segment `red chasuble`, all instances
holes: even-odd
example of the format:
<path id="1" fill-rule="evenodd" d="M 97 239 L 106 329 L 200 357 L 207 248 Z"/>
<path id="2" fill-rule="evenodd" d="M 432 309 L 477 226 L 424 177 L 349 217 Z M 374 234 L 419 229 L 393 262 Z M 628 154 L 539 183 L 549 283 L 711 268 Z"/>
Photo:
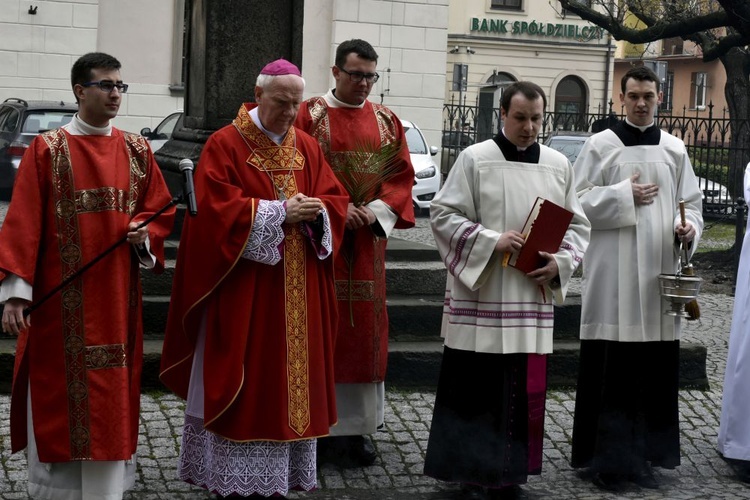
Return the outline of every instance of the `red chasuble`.
<path id="1" fill-rule="evenodd" d="M 206 327 L 204 367 L 205 428 L 219 435 L 235 441 L 263 440 L 288 441 L 327 435 L 336 418 L 333 372 L 333 352 L 337 317 L 332 258 L 320 260 L 309 238 L 303 235 L 300 224 L 285 224 L 281 261 L 273 266 L 242 258 L 261 200 L 278 200 L 277 188 L 283 190 L 287 199 L 299 193 L 322 199 L 330 216 L 334 247 L 340 245 L 345 219 L 347 198 L 314 139 L 291 127 L 281 145 L 277 145 L 252 123 L 248 104 L 242 106 L 234 123 L 242 130 L 242 136 L 233 124 L 216 131 L 207 142 L 196 171 L 196 191 L 200 214 L 185 221 L 180 244 L 162 360 L 161 380 L 178 395 L 186 399 L 199 324 L 205 314 Z"/>
<path id="2" fill-rule="evenodd" d="M 344 242 L 336 258 L 336 291 L 339 304 L 339 317 L 335 364 L 336 383 L 365 383 L 384 381 L 388 352 L 388 319 L 386 307 L 385 268 L 386 239 L 375 234 L 369 225 L 354 231 L 346 230 Z M 380 199 L 398 216 L 395 228 L 411 228 L 415 224 L 411 190 L 414 183 L 414 174 L 401 121 L 386 107 L 365 101 L 364 108 L 330 108 L 321 96 L 302 103 L 296 124 L 317 139 L 334 171 L 340 171 L 347 155 L 351 155 L 362 142 L 385 145 L 400 140 L 402 145 L 399 155 L 400 173 L 382 186 Z"/>
<path id="3" fill-rule="evenodd" d="M 139 261 L 131 244 L 124 243 L 30 314 L 32 326 L 18 337 L 11 407 L 11 431 L 13 452 L 27 447 L 27 387 L 30 382 L 36 441 L 41 462 L 63 462 L 81 460 L 128 460 L 137 449 L 140 385 L 142 365 L 142 323 Z M 129 221 L 143 221 L 172 199 L 144 138 L 113 129 L 111 136 L 73 136 L 57 129 L 36 137 L 21 162 L 13 192 L 13 198 L 0 233 L 0 279 L 14 273 L 33 285 L 33 299 L 37 300 L 126 234 Z M 163 271 L 163 241 L 171 229 L 175 208 L 171 209 L 148 225 L 152 252 L 157 256 L 156 272 Z"/>

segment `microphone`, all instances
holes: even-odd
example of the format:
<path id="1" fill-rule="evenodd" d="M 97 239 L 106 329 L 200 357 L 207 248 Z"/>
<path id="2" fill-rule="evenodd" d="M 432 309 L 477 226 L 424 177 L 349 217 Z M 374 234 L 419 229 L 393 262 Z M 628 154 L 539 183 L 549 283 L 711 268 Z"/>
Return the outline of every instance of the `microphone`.
<path id="1" fill-rule="evenodd" d="M 191 216 L 197 216 L 197 204 L 193 179 L 193 175 L 194 165 L 192 160 L 186 158 L 181 160 L 179 163 L 179 170 L 182 171 L 184 184 L 183 195 L 188 206 L 188 211 Z"/>

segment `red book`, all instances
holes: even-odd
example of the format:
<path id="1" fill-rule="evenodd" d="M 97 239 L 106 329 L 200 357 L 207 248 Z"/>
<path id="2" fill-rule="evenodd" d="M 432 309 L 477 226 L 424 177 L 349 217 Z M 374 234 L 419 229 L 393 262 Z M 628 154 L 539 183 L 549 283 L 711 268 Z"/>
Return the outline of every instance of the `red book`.
<path id="1" fill-rule="evenodd" d="M 548 200 L 538 197 L 531 210 L 521 231 L 525 238 L 525 242 L 520 251 L 506 253 L 503 262 L 503 266 L 509 265 L 527 273 L 544 266 L 547 261 L 539 255 L 540 251 L 552 254 L 557 253 L 564 236 L 568 228 L 573 216 L 572 212 Z"/>

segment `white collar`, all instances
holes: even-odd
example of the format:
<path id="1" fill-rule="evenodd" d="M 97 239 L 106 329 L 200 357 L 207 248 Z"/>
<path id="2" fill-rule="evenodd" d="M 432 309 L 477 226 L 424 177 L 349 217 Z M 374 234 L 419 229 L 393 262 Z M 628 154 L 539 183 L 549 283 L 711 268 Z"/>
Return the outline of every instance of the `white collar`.
<path id="1" fill-rule="evenodd" d="M 522 152 L 526 150 L 527 148 L 528 147 L 523 147 L 515 146 L 515 144 L 512 144 L 516 147 L 517 151 Z M 507 136 L 505 133 L 504 128 L 503 126 L 501 130 L 503 135 L 507 140 Z"/>
<path id="2" fill-rule="evenodd" d="M 97 127 L 87 123 L 80 118 L 77 112 L 69 123 L 61 127 L 62 128 L 72 135 L 94 135 L 111 136 L 112 132 L 111 120 L 105 127 Z"/>
<path id="3" fill-rule="evenodd" d="M 633 124 L 626 116 L 625 121 L 626 123 L 631 126 L 638 129 L 642 132 L 654 125 L 654 121 L 653 121 L 648 125 L 644 126 L 640 126 Z"/>
<path id="4" fill-rule="evenodd" d="M 338 99 L 334 94 L 334 89 L 330 89 L 323 97 L 329 107 L 336 108 L 352 108 L 361 109 L 365 106 L 365 101 L 358 105 L 354 105 L 346 103 Z"/>

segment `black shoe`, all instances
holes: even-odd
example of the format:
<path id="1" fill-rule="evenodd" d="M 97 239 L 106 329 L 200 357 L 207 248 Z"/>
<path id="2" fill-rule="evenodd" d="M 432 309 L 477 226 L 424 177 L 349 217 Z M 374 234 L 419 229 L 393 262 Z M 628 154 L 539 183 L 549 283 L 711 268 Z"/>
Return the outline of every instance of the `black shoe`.
<path id="1" fill-rule="evenodd" d="M 491 500 L 519 500 L 527 498 L 526 494 L 520 485 L 510 485 L 505 487 L 497 489 L 493 488 L 488 488 L 488 498 Z"/>
<path id="2" fill-rule="evenodd" d="M 630 481 L 643 488 L 650 489 L 658 489 L 659 485 L 654 476 L 652 468 L 646 463 L 644 463 L 636 469 L 630 476 Z"/>
<path id="3" fill-rule="evenodd" d="M 328 462 L 336 464 L 340 464 L 348 460 L 348 455 L 347 442 L 345 437 L 337 436 L 325 436 L 317 439 L 316 450 L 316 460 L 318 465 Z"/>
<path id="4" fill-rule="evenodd" d="M 622 475 L 614 473 L 598 472 L 593 474 L 591 479 L 594 485 L 603 490 L 614 492 L 622 490 L 625 482 L 624 478 Z"/>
<path id="5" fill-rule="evenodd" d="M 460 492 L 458 498 L 461 500 L 484 500 L 488 499 L 487 493 L 485 488 L 479 485 L 470 484 L 466 483 L 461 483 Z"/>
<path id="6" fill-rule="evenodd" d="M 739 480 L 745 483 L 750 483 L 750 461 L 741 460 L 733 459 L 725 459 L 729 464 L 732 470 L 736 476 Z"/>
<path id="7" fill-rule="evenodd" d="M 369 438 L 365 436 L 347 436 L 348 457 L 355 466 L 369 466 L 374 464 L 378 456 L 375 450 L 374 446 Z"/>

